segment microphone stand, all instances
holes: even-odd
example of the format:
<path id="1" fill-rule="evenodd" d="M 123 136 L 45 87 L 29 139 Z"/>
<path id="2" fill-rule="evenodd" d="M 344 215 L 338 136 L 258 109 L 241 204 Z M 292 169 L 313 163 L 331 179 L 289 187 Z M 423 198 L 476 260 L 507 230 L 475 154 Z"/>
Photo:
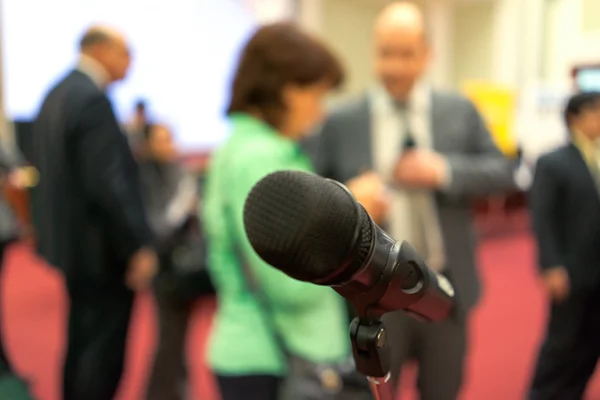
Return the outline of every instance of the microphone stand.
<path id="1" fill-rule="evenodd" d="M 386 350 L 386 345 L 387 339 L 384 325 L 381 320 L 357 317 L 353 319 L 350 325 L 350 336 L 356 369 L 367 377 L 371 391 L 375 400 L 394 400 L 394 389 L 390 381 L 389 362 Z"/>

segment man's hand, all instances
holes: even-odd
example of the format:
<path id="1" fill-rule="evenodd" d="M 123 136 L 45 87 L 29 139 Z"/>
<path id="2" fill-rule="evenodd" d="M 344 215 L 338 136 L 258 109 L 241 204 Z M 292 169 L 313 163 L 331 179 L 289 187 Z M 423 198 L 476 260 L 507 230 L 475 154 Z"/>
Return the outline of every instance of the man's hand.
<path id="1" fill-rule="evenodd" d="M 28 185 L 28 175 L 26 171 L 22 169 L 15 169 L 9 173 L 8 178 L 8 182 L 14 187 L 20 189 L 25 189 Z"/>
<path id="2" fill-rule="evenodd" d="M 351 180 L 346 183 L 347 188 L 350 190 L 356 199 L 365 209 L 373 219 L 378 224 L 385 220 L 389 209 L 390 202 L 386 186 L 379 176 L 372 172 L 366 172 Z"/>
<path id="3" fill-rule="evenodd" d="M 126 273 L 126 285 L 131 289 L 135 291 L 141 291 L 146 290 L 150 287 L 155 276 L 158 270 L 158 260 L 155 252 L 148 248 L 142 248 L 135 253 L 131 258 Z"/>
<path id="4" fill-rule="evenodd" d="M 8 180 L 9 184 L 18 189 L 25 189 L 30 188 L 36 185 L 38 181 L 38 174 L 37 170 L 33 167 L 26 166 L 14 169 L 8 175 Z"/>
<path id="5" fill-rule="evenodd" d="M 413 188 L 436 189 L 442 187 L 447 178 L 449 173 L 447 164 L 443 156 L 435 152 L 421 149 L 415 149 L 404 152 L 396 164 L 394 175 L 397 182 L 401 185 L 408 188 Z"/>
<path id="6" fill-rule="evenodd" d="M 570 295 L 570 279 L 567 270 L 563 267 L 554 267 L 543 272 L 542 278 L 552 300 L 557 303 L 564 301 Z"/>

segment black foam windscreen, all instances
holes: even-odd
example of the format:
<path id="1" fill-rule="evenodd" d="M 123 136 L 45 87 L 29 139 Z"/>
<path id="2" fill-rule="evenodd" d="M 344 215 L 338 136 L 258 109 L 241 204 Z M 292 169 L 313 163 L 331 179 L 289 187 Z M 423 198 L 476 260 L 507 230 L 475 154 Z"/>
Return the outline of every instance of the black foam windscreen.
<path id="1" fill-rule="evenodd" d="M 347 277 L 360 268 L 368 256 L 371 244 L 372 228 L 369 217 L 361 206 L 357 208 L 355 200 L 346 190 L 333 182 L 312 174 L 296 171 L 279 171 L 271 174 L 262 179 L 253 187 L 246 200 L 244 211 L 244 224 L 247 236 L 256 253 L 266 262 L 292 277 L 304 281 L 315 282 L 329 276 L 343 267 L 340 275 Z"/>

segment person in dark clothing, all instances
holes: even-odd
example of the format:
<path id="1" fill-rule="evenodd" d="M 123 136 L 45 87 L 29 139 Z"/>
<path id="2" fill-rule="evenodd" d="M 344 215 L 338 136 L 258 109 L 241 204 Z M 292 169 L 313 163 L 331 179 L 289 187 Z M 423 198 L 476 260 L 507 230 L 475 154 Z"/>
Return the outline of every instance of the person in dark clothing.
<path id="1" fill-rule="evenodd" d="M 118 33 L 106 27 L 91 27 L 80 41 L 80 57 L 77 66 L 56 84 L 45 97 L 34 125 L 33 146 L 31 162 L 40 173 L 40 180 L 32 195 L 34 222 L 38 255 L 63 273 L 70 302 L 67 352 L 64 369 L 63 400 L 112 400 L 116 392 L 122 375 L 129 323 L 136 292 L 149 289 L 158 268 L 153 233 L 147 221 L 138 171 L 127 140 L 118 123 L 105 91 L 110 84 L 122 80 L 126 75 L 130 62 L 129 50 L 125 39 Z"/>
<path id="2" fill-rule="evenodd" d="M 180 234 L 197 210 L 197 187 L 195 178 L 185 172 L 178 161 L 178 157 L 170 130 L 164 125 L 147 125 L 143 131 L 145 157 L 140 163 L 140 169 L 143 185 L 144 198 L 152 228 L 157 238 L 157 246 L 160 264 L 160 271 L 155 284 L 155 296 L 158 308 L 159 330 L 159 339 L 146 397 L 149 400 L 182 400 L 186 398 L 187 380 L 187 369 L 185 363 L 185 340 L 194 300 L 180 297 L 175 289 L 171 254 L 181 236 Z"/>
<path id="3" fill-rule="evenodd" d="M 151 124 L 148 114 L 146 100 L 140 99 L 135 102 L 134 115 L 125 128 L 132 150 L 136 159 L 141 159 L 144 157 L 145 131 L 146 127 Z"/>
<path id="4" fill-rule="evenodd" d="M 530 204 L 542 278 L 550 297 L 550 314 L 545 338 L 542 343 L 528 398 L 532 400 L 582 399 L 588 382 L 594 371 L 600 354 L 600 241 L 600 102 L 600 93 L 585 93 L 575 95 L 567 102 L 565 118 L 571 139 L 570 143 L 550 153 L 543 155 L 537 162 L 534 181 L 530 193 Z"/>

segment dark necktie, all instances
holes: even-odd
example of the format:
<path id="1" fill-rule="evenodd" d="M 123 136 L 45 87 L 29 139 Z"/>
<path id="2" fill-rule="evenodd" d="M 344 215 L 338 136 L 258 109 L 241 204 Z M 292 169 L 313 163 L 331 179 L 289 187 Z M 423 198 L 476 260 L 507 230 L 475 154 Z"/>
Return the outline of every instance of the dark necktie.
<path id="1" fill-rule="evenodd" d="M 425 191 L 417 190 L 406 190 L 406 195 L 409 203 L 410 211 L 410 221 L 406 221 L 411 224 L 411 236 L 410 241 L 413 246 L 422 256 L 426 258 L 434 270 L 441 270 L 444 266 L 445 261 L 444 258 L 443 241 L 440 235 L 439 229 L 436 229 L 435 211 L 433 201 L 429 194 Z M 400 118 L 403 123 L 403 133 L 400 152 L 403 152 L 418 147 L 416 140 L 410 125 L 409 111 L 406 103 L 397 103 L 397 108 Z"/>
<path id="2" fill-rule="evenodd" d="M 425 235 L 425 228 L 422 215 L 422 204 L 423 202 L 419 193 L 412 191 L 406 191 L 406 195 L 411 208 L 410 221 L 407 221 L 411 226 L 412 237 L 410 239 L 412 246 L 423 255 L 426 255 L 427 249 Z M 416 142 L 409 123 L 407 104 L 398 102 L 396 105 L 398 114 L 402 124 L 402 139 L 400 145 L 400 153 L 416 148 Z"/>
<path id="3" fill-rule="evenodd" d="M 408 107 L 407 103 L 403 102 L 404 103 L 397 103 L 396 106 L 401 119 L 403 124 L 404 131 L 402 136 L 403 138 L 401 145 L 401 150 L 409 150 L 415 148 L 417 145 L 414 136 L 410 127 L 408 115 Z"/>
<path id="4" fill-rule="evenodd" d="M 416 147 L 416 143 L 412 134 L 410 131 L 410 129 L 406 129 L 405 132 L 403 143 L 403 150 L 408 150 L 412 149 Z"/>

